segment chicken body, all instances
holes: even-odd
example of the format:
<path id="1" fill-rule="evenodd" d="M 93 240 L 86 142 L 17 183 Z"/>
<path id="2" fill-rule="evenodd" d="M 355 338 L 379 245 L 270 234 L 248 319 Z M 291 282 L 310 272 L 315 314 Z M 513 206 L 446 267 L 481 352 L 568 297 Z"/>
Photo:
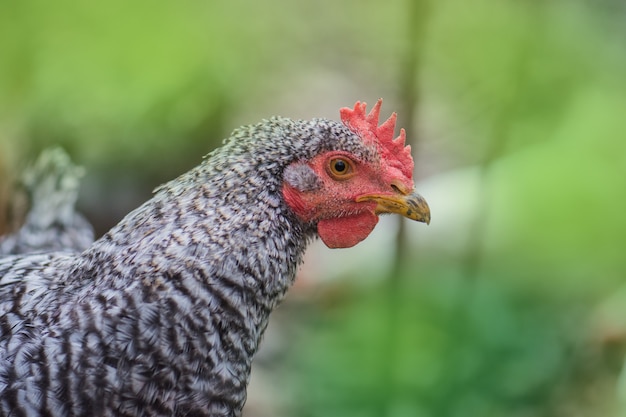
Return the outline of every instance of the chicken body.
<path id="1" fill-rule="evenodd" d="M 276 117 L 259 124 L 238 129 L 224 145 L 209 155 L 202 164 L 158 189 L 152 199 L 134 211 L 82 254 L 57 253 L 11 256 L 0 259 L 0 415 L 23 416 L 239 416 L 245 401 L 251 363 L 272 311 L 292 283 L 308 242 L 317 235 L 317 222 L 298 215 L 284 198 L 285 172 L 292 165 L 330 151 L 343 151 L 362 161 L 378 162 L 377 148 L 365 144 L 358 135 L 343 124 L 329 120 L 296 121 Z M 303 180 L 296 173 L 290 182 L 304 190 Z"/>

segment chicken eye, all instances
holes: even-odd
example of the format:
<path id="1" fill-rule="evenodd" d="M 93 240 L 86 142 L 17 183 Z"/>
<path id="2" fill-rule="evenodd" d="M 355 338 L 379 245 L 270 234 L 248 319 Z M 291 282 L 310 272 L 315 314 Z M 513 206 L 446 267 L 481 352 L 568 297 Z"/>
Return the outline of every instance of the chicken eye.
<path id="1" fill-rule="evenodd" d="M 329 163 L 329 169 L 330 173 L 334 178 L 339 179 L 345 179 L 353 173 L 353 167 L 351 161 L 345 158 L 332 158 Z"/>
<path id="2" fill-rule="evenodd" d="M 340 173 L 345 172 L 345 171 L 348 167 L 344 160 L 335 160 L 333 163 L 333 168 L 335 172 Z"/>

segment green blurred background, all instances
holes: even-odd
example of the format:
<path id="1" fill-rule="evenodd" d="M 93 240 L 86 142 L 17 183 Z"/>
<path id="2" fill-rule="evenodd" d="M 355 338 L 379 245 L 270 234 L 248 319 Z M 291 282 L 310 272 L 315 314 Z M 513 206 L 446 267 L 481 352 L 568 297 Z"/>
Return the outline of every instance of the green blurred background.
<path id="1" fill-rule="evenodd" d="M 78 205 L 101 234 L 146 198 L 154 187 L 193 166 L 235 128 L 276 114 L 293 118 L 338 117 L 338 108 L 384 96 L 383 114 L 398 110 L 400 126 L 406 126 L 415 154 L 417 187 L 431 204 L 433 220 L 429 227 L 385 219 L 368 241 L 353 249 L 334 251 L 314 245 L 296 286 L 275 315 L 254 370 L 245 416 L 437 416 L 592 416 L 626 416 L 626 372 L 622 371 L 626 342 L 626 4 L 623 0 L 479 0 L 299 1 L 121 1 L 94 2 L 0 1 L 0 232 L 10 231 L 20 222 L 13 186 L 22 167 L 43 148 L 60 143 L 87 170 Z"/>

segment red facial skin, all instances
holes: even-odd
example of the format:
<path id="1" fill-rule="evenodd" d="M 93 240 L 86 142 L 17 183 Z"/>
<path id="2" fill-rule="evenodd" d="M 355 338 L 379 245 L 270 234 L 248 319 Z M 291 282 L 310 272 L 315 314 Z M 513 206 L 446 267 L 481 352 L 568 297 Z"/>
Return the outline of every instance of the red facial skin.
<path id="1" fill-rule="evenodd" d="M 384 163 L 375 162 L 371 163 L 358 160 L 354 155 L 343 151 L 331 151 L 314 157 L 308 164 L 323 183 L 322 187 L 314 191 L 301 191 L 285 183 L 282 191 L 286 202 L 295 213 L 305 222 L 317 222 L 317 231 L 323 242 L 330 248 L 347 248 L 355 245 L 367 237 L 378 223 L 378 216 L 375 211 L 378 203 L 371 201 L 357 202 L 357 197 L 373 194 L 395 195 L 399 191 L 391 185 L 395 184 L 409 190 L 413 189 L 413 180 L 404 176 L 397 168 L 384 167 Z M 348 160 L 350 167 L 349 172 L 341 175 L 331 172 L 331 161 L 338 159 Z"/>

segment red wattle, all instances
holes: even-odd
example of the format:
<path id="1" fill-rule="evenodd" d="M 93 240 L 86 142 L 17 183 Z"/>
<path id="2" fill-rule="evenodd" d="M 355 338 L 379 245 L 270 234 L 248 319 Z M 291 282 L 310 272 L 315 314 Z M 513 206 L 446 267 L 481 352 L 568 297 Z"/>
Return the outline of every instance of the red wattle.
<path id="1" fill-rule="evenodd" d="M 324 243 L 330 248 L 346 248 L 351 247 L 362 241 L 371 233 L 378 221 L 378 216 L 370 211 L 351 216 L 319 220 L 317 228 L 318 234 Z"/>

